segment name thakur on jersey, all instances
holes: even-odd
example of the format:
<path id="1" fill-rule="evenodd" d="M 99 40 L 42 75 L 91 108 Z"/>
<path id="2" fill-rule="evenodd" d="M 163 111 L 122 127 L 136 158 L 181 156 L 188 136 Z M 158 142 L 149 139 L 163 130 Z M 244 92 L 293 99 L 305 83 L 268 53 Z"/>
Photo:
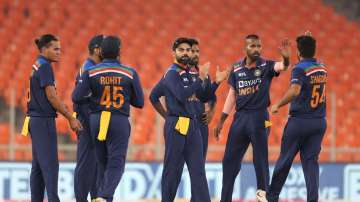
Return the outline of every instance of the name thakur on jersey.
<path id="1" fill-rule="evenodd" d="M 310 83 L 313 84 L 317 84 L 326 83 L 327 79 L 327 75 L 313 75 L 315 76 L 311 76 L 310 79 Z"/>

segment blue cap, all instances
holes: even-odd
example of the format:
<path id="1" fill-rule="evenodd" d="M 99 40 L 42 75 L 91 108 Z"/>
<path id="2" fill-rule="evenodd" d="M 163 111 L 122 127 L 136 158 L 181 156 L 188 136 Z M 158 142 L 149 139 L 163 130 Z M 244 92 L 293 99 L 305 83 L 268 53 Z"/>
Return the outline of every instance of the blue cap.
<path id="1" fill-rule="evenodd" d="M 96 48 L 100 48 L 104 38 L 105 38 L 104 35 L 97 35 L 93 37 L 90 41 L 88 45 L 88 47 L 89 51 L 90 51 Z"/>

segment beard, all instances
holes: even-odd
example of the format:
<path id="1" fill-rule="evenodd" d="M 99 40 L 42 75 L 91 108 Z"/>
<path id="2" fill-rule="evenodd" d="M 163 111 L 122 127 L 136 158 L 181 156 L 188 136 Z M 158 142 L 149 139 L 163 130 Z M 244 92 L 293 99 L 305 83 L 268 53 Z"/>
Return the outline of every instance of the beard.
<path id="1" fill-rule="evenodd" d="M 189 64 L 189 63 L 191 60 L 189 56 L 185 55 L 186 56 L 177 57 L 176 59 L 178 63 L 185 65 Z"/>
<path id="2" fill-rule="evenodd" d="M 199 61 L 198 57 L 194 57 L 196 58 L 192 58 L 189 62 L 189 65 L 194 66 L 198 66 L 199 62 Z"/>
<path id="3" fill-rule="evenodd" d="M 254 54 L 249 54 L 249 56 L 253 61 L 257 61 L 260 57 L 261 56 L 260 53 L 252 53 Z"/>

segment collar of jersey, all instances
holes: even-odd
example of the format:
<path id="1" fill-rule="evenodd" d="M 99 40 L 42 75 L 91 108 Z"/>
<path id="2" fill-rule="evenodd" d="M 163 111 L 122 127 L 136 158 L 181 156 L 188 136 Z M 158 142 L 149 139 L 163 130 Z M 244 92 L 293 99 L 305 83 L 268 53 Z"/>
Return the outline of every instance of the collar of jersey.
<path id="1" fill-rule="evenodd" d="M 176 62 L 174 62 L 174 65 L 181 70 L 187 71 L 187 69 L 188 71 L 187 66 L 185 66 Z"/>
<path id="2" fill-rule="evenodd" d="M 38 59 L 48 63 L 50 63 L 50 60 L 43 56 L 44 55 L 40 55 L 39 54 Z"/>
<path id="3" fill-rule="evenodd" d="M 87 61 L 94 65 L 96 65 L 95 61 L 90 58 L 87 58 Z"/>
<path id="4" fill-rule="evenodd" d="M 316 62 L 316 58 L 305 58 L 307 59 L 303 59 L 299 62 Z"/>
<path id="5" fill-rule="evenodd" d="M 265 62 L 263 58 L 260 57 L 256 62 L 256 66 L 250 66 L 252 67 L 248 69 L 250 69 L 254 67 L 258 67 L 259 66 Z M 241 60 L 240 65 L 245 68 L 246 60 L 247 57 L 243 57 L 245 58 Z"/>
<path id="6" fill-rule="evenodd" d="M 120 62 L 116 59 L 105 59 L 101 61 L 103 62 L 101 63 L 115 63 L 120 64 Z"/>

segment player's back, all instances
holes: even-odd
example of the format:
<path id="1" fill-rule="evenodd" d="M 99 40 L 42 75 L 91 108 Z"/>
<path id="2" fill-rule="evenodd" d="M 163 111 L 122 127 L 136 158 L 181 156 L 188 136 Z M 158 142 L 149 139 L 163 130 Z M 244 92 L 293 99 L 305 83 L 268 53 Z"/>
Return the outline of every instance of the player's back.
<path id="1" fill-rule="evenodd" d="M 291 83 L 296 83 L 301 85 L 301 91 L 299 95 L 292 101 L 290 109 L 290 114 L 292 117 L 311 118 L 322 118 L 326 116 L 326 93 L 327 71 L 325 65 L 315 60 L 317 59 L 304 59 L 297 64 L 294 68 L 292 72 L 292 76 Z"/>
<path id="2" fill-rule="evenodd" d="M 127 116 L 129 115 L 130 105 L 137 107 L 142 107 L 144 103 L 144 99 L 143 94 L 140 83 L 137 73 L 133 68 L 127 67 L 121 64 L 116 60 L 106 60 L 92 67 L 88 72 L 89 76 L 91 92 L 92 92 L 90 108 L 92 112 L 109 111 L 116 114 L 122 114 Z"/>

